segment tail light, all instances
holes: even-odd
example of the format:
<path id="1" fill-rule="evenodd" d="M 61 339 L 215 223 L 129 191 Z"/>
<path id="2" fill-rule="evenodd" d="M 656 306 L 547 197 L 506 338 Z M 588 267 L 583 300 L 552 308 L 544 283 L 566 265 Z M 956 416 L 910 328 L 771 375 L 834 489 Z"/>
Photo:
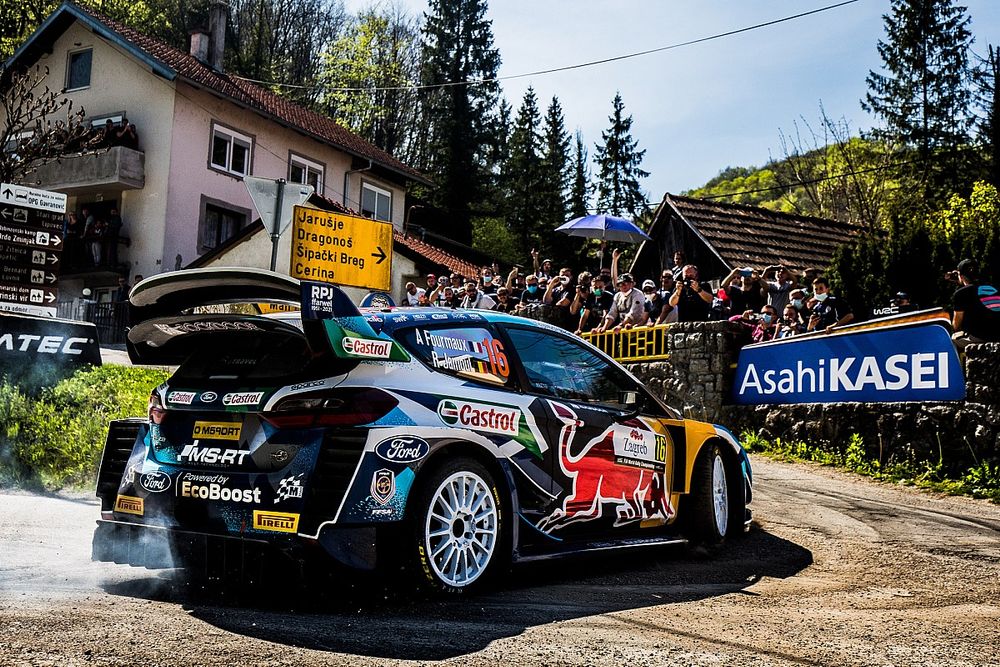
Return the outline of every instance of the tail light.
<path id="1" fill-rule="evenodd" d="M 390 412 L 398 405 L 398 401 L 387 393 L 377 389 L 345 389 L 335 391 L 311 394 L 301 394 L 288 397 L 282 400 L 270 411 L 260 415 L 262 419 L 273 426 L 280 428 L 306 428 L 324 426 L 356 426 L 376 421 Z"/>

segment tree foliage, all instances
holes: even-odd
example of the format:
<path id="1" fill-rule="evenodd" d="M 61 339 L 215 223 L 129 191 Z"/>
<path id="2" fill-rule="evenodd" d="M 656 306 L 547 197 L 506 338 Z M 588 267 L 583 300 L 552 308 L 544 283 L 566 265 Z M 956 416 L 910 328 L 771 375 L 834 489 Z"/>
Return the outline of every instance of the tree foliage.
<path id="1" fill-rule="evenodd" d="M 969 128 L 971 92 L 966 85 L 969 77 L 968 50 L 972 40 L 966 8 L 955 4 L 954 0 L 892 0 L 890 11 L 883 16 L 887 39 L 877 42 L 885 73 L 871 71 L 866 79 L 869 90 L 861 106 L 882 120 L 884 126 L 874 131 L 877 138 L 917 150 L 917 159 L 906 172 L 917 174 L 929 205 L 934 195 L 956 183 L 960 164 L 957 149 L 966 142 Z"/>
<path id="2" fill-rule="evenodd" d="M 85 121 L 86 116 L 83 108 L 74 110 L 72 101 L 60 92 L 53 91 L 44 83 L 49 73 L 48 67 L 37 67 L 26 71 L 11 71 L 0 68 L 0 80 L 5 82 L 0 95 L 0 110 L 2 126 L 0 139 L 0 182 L 30 184 L 32 174 L 45 164 L 60 159 L 67 143 L 84 135 L 89 128 Z"/>
<path id="3" fill-rule="evenodd" d="M 547 203 L 544 183 L 542 149 L 542 138 L 540 134 L 541 118 L 533 88 L 529 87 L 524 96 L 515 121 L 509 145 L 509 157 L 506 170 L 508 174 L 508 223 L 522 256 L 527 256 L 528 252 L 548 236 L 539 221 L 539 213 Z"/>
<path id="4" fill-rule="evenodd" d="M 488 163 L 492 138 L 489 133 L 495 127 L 493 117 L 499 98 L 499 84 L 494 80 L 500 64 L 500 54 L 493 44 L 492 24 L 486 17 L 486 0 L 429 0 L 422 33 L 423 55 L 420 83 L 429 87 L 421 89 L 420 102 L 426 134 L 426 152 L 417 166 L 430 174 L 438 185 L 428 196 L 449 218 L 459 240 L 471 242 L 470 223 L 475 211 L 488 200 L 485 190 L 491 180 Z M 463 83 L 477 80 L 484 82 L 471 84 Z"/>
<path id="5" fill-rule="evenodd" d="M 419 79 L 419 31 L 415 20 L 407 13 L 397 8 L 381 9 L 372 8 L 361 12 L 350 24 L 347 30 L 324 51 L 318 79 L 320 86 L 319 108 L 325 114 L 335 118 L 347 128 L 382 149 L 404 160 L 409 156 L 416 138 L 413 131 L 418 121 L 416 91 L 410 86 Z"/>
<path id="6" fill-rule="evenodd" d="M 609 120 L 611 125 L 607 131 L 602 132 L 603 143 L 596 146 L 595 160 L 599 168 L 597 179 L 598 209 L 602 212 L 619 216 L 628 215 L 635 218 L 645 211 L 647 200 L 639 181 L 650 174 L 639 167 L 646 151 L 638 149 L 638 142 L 631 136 L 632 116 L 624 116 L 624 104 L 619 92 L 613 100 L 613 110 Z"/>

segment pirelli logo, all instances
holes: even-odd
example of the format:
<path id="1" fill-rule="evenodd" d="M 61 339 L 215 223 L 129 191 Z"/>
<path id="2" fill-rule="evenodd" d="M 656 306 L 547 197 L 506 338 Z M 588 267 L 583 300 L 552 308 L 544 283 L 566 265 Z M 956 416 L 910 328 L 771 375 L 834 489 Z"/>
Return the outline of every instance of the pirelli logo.
<path id="1" fill-rule="evenodd" d="M 254 510 L 253 515 L 253 529 L 292 533 L 296 533 L 300 515 L 296 513 L 287 513 L 268 511 Z"/>
<path id="2" fill-rule="evenodd" d="M 142 498 L 127 496 L 117 495 L 114 511 L 124 513 L 140 516 L 144 516 L 144 502 Z"/>
<path id="3" fill-rule="evenodd" d="M 193 438 L 198 439 L 230 440 L 237 441 L 240 439 L 241 429 L 241 424 L 230 422 L 214 422 L 196 421 L 193 430 Z"/>

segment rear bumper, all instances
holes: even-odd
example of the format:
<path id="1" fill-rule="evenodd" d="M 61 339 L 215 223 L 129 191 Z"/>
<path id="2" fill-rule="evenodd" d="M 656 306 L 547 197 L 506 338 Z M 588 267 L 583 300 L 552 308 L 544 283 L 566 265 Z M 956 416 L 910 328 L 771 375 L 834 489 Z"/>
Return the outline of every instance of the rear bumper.
<path id="1" fill-rule="evenodd" d="M 188 531 L 165 527 L 102 519 L 98 520 L 92 543 L 92 560 L 118 563 L 151 569 L 184 568 L 211 578 L 265 583 L 275 579 L 276 573 L 303 572 L 302 567 L 313 557 L 332 559 L 350 568 L 368 570 L 375 568 L 375 527 L 324 528 L 317 539 L 294 536 L 284 536 L 262 539 Z"/>

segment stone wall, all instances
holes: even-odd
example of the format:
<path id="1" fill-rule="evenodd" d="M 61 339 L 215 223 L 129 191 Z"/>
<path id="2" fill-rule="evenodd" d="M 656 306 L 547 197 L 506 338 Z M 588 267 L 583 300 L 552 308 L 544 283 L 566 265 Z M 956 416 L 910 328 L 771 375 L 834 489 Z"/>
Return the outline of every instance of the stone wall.
<path id="1" fill-rule="evenodd" d="M 964 363 L 968 399 L 961 402 L 919 403 L 856 403 L 738 406 L 729 404 L 734 373 L 740 347 L 748 340 L 743 328 L 726 322 L 674 324 L 667 335 L 670 360 L 627 365 L 652 390 L 688 417 L 724 424 L 735 432 L 749 431 L 770 439 L 799 440 L 843 451 L 853 433 L 862 435 L 868 455 L 885 463 L 894 460 L 943 461 L 945 467 L 960 470 L 985 459 L 1000 463 L 1000 344 L 968 346 Z"/>

